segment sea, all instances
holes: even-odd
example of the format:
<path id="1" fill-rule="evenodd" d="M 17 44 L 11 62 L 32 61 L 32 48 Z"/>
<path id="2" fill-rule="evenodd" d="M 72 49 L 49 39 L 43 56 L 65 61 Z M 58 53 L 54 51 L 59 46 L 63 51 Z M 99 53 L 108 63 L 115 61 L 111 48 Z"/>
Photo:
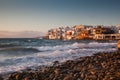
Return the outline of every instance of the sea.
<path id="1" fill-rule="evenodd" d="M 116 51 L 117 49 L 116 44 L 117 46 L 117 41 L 105 41 L 87 40 L 72 40 L 68 41 L 60 40 L 50 40 L 34 38 L 14 38 L 10 39 L 8 38 L 6 39 L 0 39 L 0 74 L 4 74 L 17 71 L 23 70 L 29 68 L 33 69 L 38 66 L 47 66 L 52 65 L 54 61 L 58 61 L 61 63 L 66 61 L 67 60 L 71 60 L 79 58 L 79 57 L 90 56 L 96 53 L 101 52 L 109 52 Z"/>

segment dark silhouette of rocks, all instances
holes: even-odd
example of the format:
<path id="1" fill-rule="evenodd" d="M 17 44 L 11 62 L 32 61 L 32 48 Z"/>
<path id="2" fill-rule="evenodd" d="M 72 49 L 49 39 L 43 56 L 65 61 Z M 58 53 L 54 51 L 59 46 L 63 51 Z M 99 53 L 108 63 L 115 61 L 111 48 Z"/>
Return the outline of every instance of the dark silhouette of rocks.
<path id="1" fill-rule="evenodd" d="M 5 80 L 120 80 L 120 51 L 115 51 L 117 52 L 112 52 L 106 53 L 108 52 L 103 52 L 95 54 L 92 56 L 81 57 L 75 60 L 69 60 L 65 62 L 60 64 L 58 61 L 55 61 L 52 66 L 47 66 L 43 68 L 40 67 L 35 70 L 30 70 L 32 69 L 26 70 L 24 70 L 19 72 L 15 72 L 7 75 L 7 79 Z M 0 80 L 2 80 L 2 77 L 0 77 Z"/>
<path id="2" fill-rule="evenodd" d="M 3 79 L 0 74 L 0 80 L 4 80 Z"/>

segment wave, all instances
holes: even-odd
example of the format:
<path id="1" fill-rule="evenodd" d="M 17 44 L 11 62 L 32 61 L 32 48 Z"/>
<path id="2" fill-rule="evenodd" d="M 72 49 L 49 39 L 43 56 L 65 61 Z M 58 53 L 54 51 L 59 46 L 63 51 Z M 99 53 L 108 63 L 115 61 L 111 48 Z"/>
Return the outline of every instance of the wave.
<path id="1" fill-rule="evenodd" d="M 71 44 L 67 45 L 63 45 L 51 46 L 46 46 L 36 47 L 32 47 L 40 51 L 48 51 L 61 50 L 75 49 L 86 48 L 98 48 L 111 46 L 112 47 L 116 47 L 116 44 L 118 43 L 101 43 L 97 42 L 85 43 L 76 43 L 78 42 Z"/>
<path id="2" fill-rule="evenodd" d="M 94 54 L 94 53 L 101 52 L 109 51 L 109 52 L 117 50 L 114 48 L 110 48 L 108 49 L 78 49 L 74 50 L 70 49 L 65 51 L 61 51 L 57 50 L 50 53 L 38 53 L 22 57 L 16 58 L 7 59 L 3 61 L 0 62 L 1 66 L 0 67 L 0 73 L 12 72 L 17 71 L 24 69 L 28 67 L 30 67 L 34 68 L 35 66 L 46 65 L 51 65 L 52 63 L 52 62 L 56 61 L 63 62 L 67 60 L 71 60 L 77 58 L 86 56 L 90 56 Z"/>
<path id="3" fill-rule="evenodd" d="M 4 48 L 0 50 L 0 55 L 9 56 L 19 56 L 22 55 L 20 56 L 25 55 L 31 55 L 29 54 L 40 52 L 40 51 L 34 48 L 30 47 L 10 47 L 8 48 Z"/>
<path id="4" fill-rule="evenodd" d="M 27 46 L 23 47 L 24 46 L 19 47 L 15 47 L 1 48 L 0 52 L 0 56 L 6 57 L 7 56 L 13 56 L 11 57 L 16 56 L 22 56 L 34 54 L 40 52 L 47 52 L 47 54 L 50 50 L 51 51 L 53 52 L 57 50 L 58 51 L 74 50 L 79 49 L 81 50 L 86 49 L 91 49 L 89 50 L 94 49 L 98 49 L 105 48 L 103 49 L 110 48 L 116 48 L 116 44 L 118 43 L 102 43 L 96 42 L 86 43 L 82 43 L 74 42 L 76 43 L 65 45 L 67 44 L 52 46 L 43 46 L 37 47 L 29 46 L 25 47 Z"/>
<path id="5" fill-rule="evenodd" d="M 27 55 L 28 53 L 29 55 L 22 56 L 16 57 L 7 58 L 0 61 L 0 73 L 5 73 L 17 71 L 24 69 L 28 67 L 32 67 L 33 68 L 37 66 L 44 65 L 51 65 L 52 63 L 52 62 L 56 61 L 63 62 L 67 60 L 71 60 L 77 58 L 86 56 L 90 56 L 94 54 L 94 53 L 103 52 L 108 52 L 115 51 L 116 49 L 116 44 L 118 43 L 101 43 L 97 42 L 85 43 L 80 43 L 74 42 L 76 43 L 65 45 L 66 44 L 61 45 L 51 46 L 32 47 L 28 46 L 29 47 L 24 47 L 8 48 L 3 51 L 13 51 L 17 52 L 17 51 L 21 53 L 22 55 L 21 50 L 24 54 L 25 51 Z M 34 52 L 35 53 L 31 53 L 30 55 L 30 52 Z"/>
<path id="6" fill-rule="evenodd" d="M 17 45 L 10 43 L 0 43 L 0 48 L 12 47 L 18 46 Z"/>

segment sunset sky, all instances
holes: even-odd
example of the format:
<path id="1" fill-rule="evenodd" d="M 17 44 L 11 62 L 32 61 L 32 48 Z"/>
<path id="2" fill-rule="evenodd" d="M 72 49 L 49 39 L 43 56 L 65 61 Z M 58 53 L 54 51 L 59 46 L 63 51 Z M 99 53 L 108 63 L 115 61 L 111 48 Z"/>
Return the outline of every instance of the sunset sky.
<path id="1" fill-rule="evenodd" d="M 92 25 L 96 25 L 100 24 L 107 25 L 115 25 L 120 24 L 120 0 L 0 0 L 0 31 L 38 31 L 45 32 L 49 29 L 62 26 L 72 26 L 81 24 Z"/>

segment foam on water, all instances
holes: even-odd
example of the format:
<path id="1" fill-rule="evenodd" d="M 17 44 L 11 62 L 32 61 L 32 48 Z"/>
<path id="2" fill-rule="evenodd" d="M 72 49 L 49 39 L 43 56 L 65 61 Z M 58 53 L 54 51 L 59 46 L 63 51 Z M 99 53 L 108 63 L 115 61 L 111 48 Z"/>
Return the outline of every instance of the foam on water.
<path id="1" fill-rule="evenodd" d="M 118 43 L 108 43 L 110 42 L 106 43 L 93 42 L 87 43 L 80 43 L 74 42 L 76 43 L 65 45 L 64 43 L 63 45 L 49 46 L 33 47 L 31 48 L 37 49 L 43 52 L 38 52 L 33 54 L 22 56 L 15 56 L 10 58 L 4 59 L 0 61 L 0 73 L 6 73 L 10 72 L 17 71 L 24 69 L 28 67 L 32 67 L 32 68 L 37 66 L 44 65 L 51 65 L 52 63 L 52 62 L 56 61 L 63 62 L 67 60 L 71 60 L 77 58 L 86 56 L 90 56 L 94 54 L 94 53 L 101 52 L 106 52 L 110 51 L 108 52 L 115 51 L 116 49 L 116 44 Z"/>
<path id="2" fill-rule="evenodd" d="M 48 46 L 34 47 L 34 48 L 38 49 L 40 51 L 48 51 L 61 50 L 73 49 L 82 48 L 90 48 L 94 47 L 92 48 L 99 47 L 97 48 L 102 47 L 106 47 L 111 46 L 112 47 L 113 46 L 114 48 L 117 43 L 100 43 L 96 42 L 86 43 L 76 43 L 78 42 L 68 45 L 60 45 L 58 46 L 59 45 L 55 46 L 50 47 L 52 46 Z"/>

